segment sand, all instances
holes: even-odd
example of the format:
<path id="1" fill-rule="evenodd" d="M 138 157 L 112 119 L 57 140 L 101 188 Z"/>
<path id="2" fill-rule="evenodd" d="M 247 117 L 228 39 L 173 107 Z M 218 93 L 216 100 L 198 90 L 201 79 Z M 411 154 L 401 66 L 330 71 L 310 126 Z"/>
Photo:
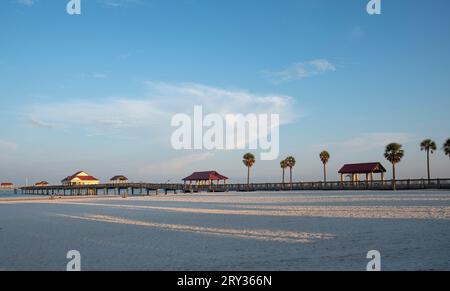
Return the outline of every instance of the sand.
<path id="1" fill-rule="evenodd" d="M 59 199 L 16 197 L 0 200 L 0 270 L 65 270 L 67 262 L 66 253 L 70 250 L 77 250 L 81 252 L 83 270 L 313 270 L 365 270 L 367 262 L 366 255 L 369 250 L 379 250 L 382 254 L 382 270 L 450 270 L 450 191 L 401 191 L 395 192 L 295 192 L 221 193 L 187 194 L 121 198 L 111 197 Z"/>

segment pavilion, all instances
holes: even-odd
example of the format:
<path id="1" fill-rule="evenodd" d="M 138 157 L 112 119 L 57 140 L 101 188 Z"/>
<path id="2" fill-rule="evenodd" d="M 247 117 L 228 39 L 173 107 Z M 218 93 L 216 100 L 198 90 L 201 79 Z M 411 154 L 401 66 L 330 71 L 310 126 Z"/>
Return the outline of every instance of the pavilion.
<path id="1" fill-rule="evenodd" d="M 65 178 L 61 181 L 63 186 L 83 185 L 98 185 L 100 181 L 96 178 L 83 171 L 79 171 L 71 176 L 69 176 Z"/>
<path id="2" fill-rule="evenodd" d="M 187 177 L 183 179 L 185 186 L 188 181 L 191 186 L 193 182 L 195 182 L 197 186 L 212 186 L 214 185 L 214 181 L 217 181 L 217 186 L 221 180 L 225 186 L 226 182 L 229 178 L 220 174 L 216 171 L 205 171 L 203 172 L 196 172 Z"/>
<path id="3" fill-rule="evenodd" d="M 380 174 L 381 181 L 384 182 L 384 175 L 386 172 L 386 170 L 380 162 L 376 162 L 372 163 L 347 164 L 339 170 L 339 174 L 342 175 L 340 179 L 342 183 L 344 180 L 344 175 L 351 175 L 351 182 L 360 182 L 359 175 L 364 174 L 366 175 L 366 181 L 373 181 L 373 174 L 375 173 Z"/>
<path id="4" fill-rule="evenodd" d="M 0 189 L 5 189 L 7 190 L 14 189 L 14 184 L 9 182 L 4 182 L 0 184 Z"/>
<path id="5" fill-rule="evenodd" d="M 128 183 L 129 179 L 126 176 L 122 175 L 117 175 L 113 177 L 110 180 L 111 183 L 114 184 L 124 184 Z"/>
<path id="6" fill-rule="evenodd" d="M 35 183 L 35 186 L 38 187 L 45 187 L 49 185 L 49 183 L 45 181 L 43 181 Z"/>

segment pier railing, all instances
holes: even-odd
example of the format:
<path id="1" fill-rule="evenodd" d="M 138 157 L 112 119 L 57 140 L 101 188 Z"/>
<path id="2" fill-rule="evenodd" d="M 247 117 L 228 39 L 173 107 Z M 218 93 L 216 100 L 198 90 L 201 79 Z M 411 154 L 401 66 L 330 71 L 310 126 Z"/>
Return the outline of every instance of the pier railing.
<path id="1" fill-rule="evenodd" d="M 232 191 L 236 192 L 245 191 L 344 191 L 359 191 L 370 190 L 375 191 L 392 190 L 394 185 L 391 179 L 386 181 L 363 181 L 353 182 L 349 181 L 341 182 L 303 182 L 283 183 L 255 183 L 249 184 L 207 185 L 172 184 L 142 183 L 107 184 L 93 185 L 48 186 L 42 187 L 37 186 L 20 188 L 20 193 L 31 195 L 65 196 L 98 195 L 146 195 L 164 193 L 163 194 L 185 192 L 227 192 Z M 444 189 L 450 189 L 450 178 L 448 179 L 418 179 L 396 180 L 396 190 Z"/>
<path id="2" fill-rule="evenodd" d="M 332 190 L 336 191 L 349 190 L 392 190 L 394 185 L 392 179 L 387 181 L 363 181 L 353 182 L 349 181 L 341 182 L 303 182 L 283 183 L 261 183 L 246 185 L 248 184 L 232 184 L 224 187 L 229 191 L 279 191 L 327 191 Z M 432 189 L 450 189 L 450 179 L 434 179 L 430 180 L 422 179 L 409 179 L 407 180 L 398 180 L 395 182 L 397 190 L 409 190 Z"/>

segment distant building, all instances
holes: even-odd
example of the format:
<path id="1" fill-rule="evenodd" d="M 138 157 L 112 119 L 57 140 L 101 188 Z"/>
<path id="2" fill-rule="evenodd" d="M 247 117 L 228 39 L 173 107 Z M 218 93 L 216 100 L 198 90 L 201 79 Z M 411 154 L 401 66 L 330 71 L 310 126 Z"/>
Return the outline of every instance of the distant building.
<path id="1" fill-rule="evenodd" d="M 62 185 L 68 186 L 77 185 L 98 185 L 100 181 L 96 178 L 83 171 L 81 171 L 76 173 L 71 176 L 69 176 L 62 180 Z"/>
<path id="2" fill-rule="evenodd" d="M 123 184 L 128 183 L 128 178 L 125 176 L 121 175 L 118 175 L 113 177 L 109 181 L 113 184 Z"/>
<path id="3" fill-rule="evenodd" d="M 193 181 L 194 183 L 195 181 L 196 185 L 203 186 L 208 186 L 213 185 L 216 180 L 217 184 L 221 181 L 225 184 L 227 183 L 226 182 L 229 178 L 218 173 L 219 172 L 213 171 L 206 171 L 204 172 L 196 172 L 189 176 L 183 179 L 185 185 L 188 181 L 191 185 Z"/>
<path id="4" fill-rule="evenodd" d="M 43 181 L 35 183 L 35 186 L 38 187 L 45 187 L 49 185 L 49 183 L 45 181 Z"/>
<path id="5" fill-rule="evenodd" d="M 380 174 L 381 181 L 384 181 L 384 175 L 386 172 L 386 170 L 380 162 L 375 162 L 373 163 L 348 164 L 347 164 L 342 167 L 339 172 L 341 176 L 341 182 L 344 181 L 344 175 L 349 175 L 352 182 L 356 182 L 360 181 L 359 175 L 366 175 L 366 181 L 373 181 L 373 174 L 375 173 Z"/>
<path id="6" fill-rule="evenodd" d="M 4 190 L 14 189 L 14 185 L 13 183 L 5 182 L 0 184 L 0 188 Z"/>

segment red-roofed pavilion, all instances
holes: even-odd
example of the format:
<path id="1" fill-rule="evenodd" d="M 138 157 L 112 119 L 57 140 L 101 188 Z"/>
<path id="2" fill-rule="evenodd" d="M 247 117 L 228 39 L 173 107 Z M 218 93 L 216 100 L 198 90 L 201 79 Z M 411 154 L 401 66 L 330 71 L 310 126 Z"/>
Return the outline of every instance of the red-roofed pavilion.
<path id="1" fill-rule="evenodd" d="M 378 172 L 381 176 L 381 181 L 384 181 L 384 173 L 386 173 L 386 170 L 380 162 L 376 162 L 372 163 L 347 164 L 342 167 L 339 172 L 341 175 L 341 182 L 345 181 L 344 180 L 344 175 L 351 175 L 351 182 L 359 182 L 359 175 L 364 174 L 366 175 L 366 181 L 373 181 L 373 174 Z"/>
<path id="2" fill-rule="evenodd" d="M 187 182 L 189 182 L 191 186 L 194 181 L 198 186 L 213 186 L 215 180 L 218 184 L 221 180 L 226 186 L 226 182 L 229 178 L 220 174 L 216 171 L 205 171 L 203 172 L 196 172 L 187 177 L 183 179 L 185 186 Z"/>

